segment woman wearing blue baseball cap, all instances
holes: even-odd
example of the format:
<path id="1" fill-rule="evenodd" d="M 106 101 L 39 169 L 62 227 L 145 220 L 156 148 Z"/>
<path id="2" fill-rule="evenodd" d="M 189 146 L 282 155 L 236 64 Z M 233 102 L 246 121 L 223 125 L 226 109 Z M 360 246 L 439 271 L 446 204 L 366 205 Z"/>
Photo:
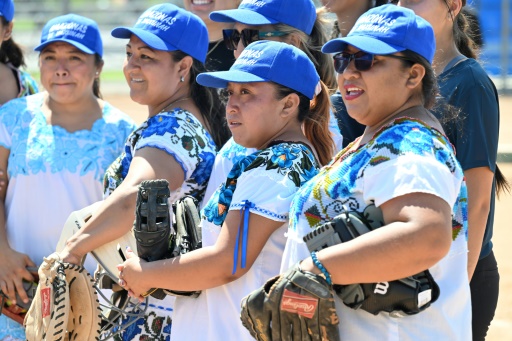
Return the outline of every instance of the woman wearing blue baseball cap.
<path id="1" fill-rule="evenodd" d="M 492 238 L 496 195 L 510 190 L 510 186 L 497 164 L 499 132 L 499 100 L 498 93 L 493 83 L 477 60 L 478 52 L 468 33 L 468 27 L 465 12 L 466 0 L 428 0 L 421 3 L 410 1 L 399 1 L 399 5 L 414 10 L 416 14 L 428 20 L 432 25 L 436 34 L 437 49 L 434 58 L 434 65 L 438 79 L 442 101 L 460 109 L 462 118 L 459 123 L 445 126 L 447 135 L 457 151 L 457 158 L 463 168 L 468 190 L 468 275 L 470 279 L 472 306 L 473 340 L 484 340 L 493 319 L 498 302 L 500 278 L 496 259 L 493 252 Z M 435 110 L 436 117 L 442 115 L 442 111 Z"/>
<path id="2" fill-rule="evenodd" d="M 234 52 L 235 58 L 239 56 L 247 45 L 258 40 L 269 40 L 289 43 L 305 52 L 313 62 L 321 79 L 327 86 L 330 92 L 334 92 L 337 87 L 334 70 L 328 56 L 321 53 L 320 48 L 327 40 L 325 29 L 327 25 L 323 10 L 317 11 L 312 0 L 269 0 L 255 1 L 247 0 L 242 2 L 237 9 L 211 12 L 210 17 L 212 21 L 235 24 L 233 29 L 225 29 L 223 34 L 225 45 Z M 209 198 L 219 185 L 224 181 L 232 166 L 234 161 L 254 152 L 234 143 L 233 139 L 230 139 L 217 155 L 206 193 L 205 197 Z M 331 134 L 315 137 L 324 140 L 332 138 L 335 146 L 332 151 L 320 157 L 321 164 L 325 164 L 342 147 L 342 139 L 334 113 L 332 111 L 328 122 Z"/>
<path id="3" fill-rule="evenodd" d="M 55 250 L 62 227 L 70 213 L 102 199 L 102 181 L 106 169 L 123 150 L 124 143 L 135 127 L 133 121 L 125 114 L 101 99 L 99 85 L 99 77 L 103 64 L 102 56 L 103 48 L 98 26 L 93 20 L 74 14 L 69 14 L 51 19 L 44 26 L 41 37 L 41 43 L 35 49 L 39 54 L 39 68 L 44 92 L 11 100 L 0 108 L 0 169 L 7 169 L 6 186 L 1 186 L 0 225 L 0 244 L 2 248 L 0 255 L 0 288 L 12 301 L 19 294 L 18 304 L 28 304 L 27 295 L 23 288 L 22 280 L 32 281 L 34 277 L 27 271 L 26 266 L 39 266 L 47 255 Z M 0 339 L 25 340 L 24 327 L 0 316 Z M 92 260 L 85 263 L 89 271 L 93 271 L 97 265 Z"/>
<path id="4" fill-rule="evenodd" d="M 434 32 L 430 24 L 409 10 L 392 5 L 385 5 L 369 10 L 360 17 L 347 37 L 332 40 L 321 48 L 326 53 L 332 53 L 340 90 L 349 114 L 367 127 L 363 134 L 334 158 L 332 162 L 298 190 L 291 204 L 287 243 L 283 257 L 282 271 L 301 261 L 302 270 L 321 275 L 329 282 L 340 286 L 334 296 L 341 340 L 471 340 L 471 311 L 466 267 L 467 261 L 466 219 L 467 205 L 463 173 L 455 157 L 455 153 L 438 120 L 428 110 L 435 103 L 436 81 L 431 64 L 435 50 Z M 336 228 L 336 238 L 323 239 L 327 226 L 335 221 L 346 222 L 347 229 Z M 345 242 L 334 242 L 338 237 Z M 410 283 L 407 278 L 414 275 Z"/>
<path id="5" fill-rule="evenodd" d="M 14 41 L 12 37 L 13 28 L 14 4 L 12 0 L 0 0 L 0 106 L 11 99 L 38 93 L 38 88 L 37 84 L 28 73 L 20 70 L 20 67 L 25 67 L 25 62 L 22 50 Z"/>
<path id="6" fill-rule="evenodd" d="M 203 70 L 208 46 L 208 36 L 205 24 L 195 15 L 174 5 L 166 3 L 152 6 L 142 13 L 133 27 L 119 27 L 112 30 L 112 36 L 126 40 L 126 58 L 123 69 L 132 100 L 148 107 L 148 117 L 126 141 L 125 150 L 106 172 L 104 183 L 104 194 L 107 198 L 99 209 L 99 213 L 94 215 L 79 232 L 69 239 L 61 255 L 64 260 L 76 263 L 88 252 L 127 233 L 132 228 L 139 184 L 144 180 L 165 179 L 169 182 L 171 203 L 186 195 L 191 195 L 201 202 L 217 149 L 230 136 L 225 125 L 224 108 L 215 90 L 199 86 L 195 81 L 196 75 Z M 174 299 L 170 297 L 160 300 L 150 297 L 145 318 L 139 318 L 121 334 L 122 340 L 161 339 L 169 338 Z M 142 327 L 149 323 L 153 325 L 150 329 Z"/>
<path id="7" fill-rule="evenodd" d="M 329 116 L 329 95 L 326 86 L 321 82 L 313 64 L 305 53 L 290 45 L 278 42 L 259 41 L 248 45 L 229 71 L 202 73 L 197 78 L 198 83 L 210 87 L 227 89 L 228 97 L 226 117 L 235 142 L 247 148 L 255 148 L 256 152 L 236 162 L 223 186 L 216 191 L 202 212 L 202 230 L 203 248 L 170 260 L 147 263 L 142 262 L 132 254 L 122 266 L 124 285 L 136 297 L 153 287 L 190 291 L 203 290 L 198 297 L 177 297 L 171 337 L 176 340 L 252 340 L 251 336 L 241 325 L 239 319 L 241 298 L 262 284 L 265 278 L 278 273 L 283 250 L 290 202 L 297 189 L 315 174 L 319 165 L 317 156 L 330 147 L 313 137 L 328 133 L 327 127 L 320 126 L 315 122 Z"/>

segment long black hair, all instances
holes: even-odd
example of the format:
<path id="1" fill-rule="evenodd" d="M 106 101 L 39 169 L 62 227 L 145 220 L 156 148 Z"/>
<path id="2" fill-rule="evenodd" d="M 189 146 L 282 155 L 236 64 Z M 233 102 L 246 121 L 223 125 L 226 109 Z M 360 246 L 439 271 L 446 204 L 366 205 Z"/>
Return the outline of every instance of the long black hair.
<path id="1" fill-rule="evenodd" d="M 0 62 L 4 64 L 10 63 L 16 68 L 22 67 L 26 66 L 25 61 L 21 47 L 13 41 L 12 37 L 2 43 L 0 50 Z M 11 24 L 2 16 L 0 16 L 1 25 L 5 27 Z"/>
<path id="2" fill-rule="evenodd" d="M 216 89 L 199 85 L 196 81 L 196 77 L 198 74 L 206 71 L 204 64 L 192 57 L 193 63 L 190 72 L 190 77 L 191 97 L 195 104 L 199 109 L 202 116 L 207 124 L 207 128 L 211 134 L 213 139 L 216 144 L 219 150 L 231 136 L 225 118 L 225 106 L 221 100 L 219 94 Z M 174 62 L 178 62 L 189 55 L 181 51 L 173 51 L 172 54 Z"/>

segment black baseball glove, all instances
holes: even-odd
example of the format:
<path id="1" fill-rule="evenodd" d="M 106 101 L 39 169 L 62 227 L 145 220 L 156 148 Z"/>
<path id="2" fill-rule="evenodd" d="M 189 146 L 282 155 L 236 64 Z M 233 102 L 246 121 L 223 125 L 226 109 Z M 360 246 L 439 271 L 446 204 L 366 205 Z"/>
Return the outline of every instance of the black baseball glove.
<path id="1" fill-rule="evenodd" d="M 354 309 L 362 309 L 375 315 L 383 311 L 388 313 L 392 316 L 397 317 L 416 314 L 424 310 L 439 298 L 440 289 L 427 269 L 417 274 L 398 280 L 386 282 L 344 285 L 333 285 L 334 289 L 337 294 L 346 305 Z M 354 239 L 363 234 L 380 227 L 384 224 L 381 210 L 373 205 L 369 205 L 362 214 L 355 211 L 349 212 L 345 210 L 331 221 L 318 227 L 303 238 L 310 252 L 317 251 L 325 248 Z"/>

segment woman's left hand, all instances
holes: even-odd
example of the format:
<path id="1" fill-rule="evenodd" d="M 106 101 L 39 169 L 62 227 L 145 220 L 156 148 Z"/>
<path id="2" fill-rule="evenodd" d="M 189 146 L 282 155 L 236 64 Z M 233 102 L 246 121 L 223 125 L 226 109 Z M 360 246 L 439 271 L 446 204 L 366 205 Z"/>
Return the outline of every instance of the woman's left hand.
<path id="1" fill-rule="evenodd" d="M 123 263 L 118 265 L 117 267 L 119 271 L 119 285 L 123 287 L 128 292 L 131 297 L 137 298 L 141 301 L 145 298 L 141 295 L 148 292 L 151 288 L 145 285 L 142 280 L 143 278 L 143 267 L 146 262 L 138 257 L 130 248 L 127 248 L 126 253 L 127 260 Z"/>

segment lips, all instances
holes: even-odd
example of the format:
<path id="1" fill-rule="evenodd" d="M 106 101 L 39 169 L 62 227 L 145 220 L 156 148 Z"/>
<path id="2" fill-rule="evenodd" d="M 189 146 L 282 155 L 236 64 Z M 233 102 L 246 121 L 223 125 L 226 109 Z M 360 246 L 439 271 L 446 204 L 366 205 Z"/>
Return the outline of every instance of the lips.
<path id="1" fill-rule="evenodd" d="M 206 5 L 210 4 L 214 2 L 213 0 L 191 0 L 191 4 L 196 5 Z"/>
<path id="2" fill-rule="evenodd" d="M 357 98 L 362 95 L 365 91 L 362 89 L 354 85 L 344 85 L 345 93 L 344 99 L 347 100 L 352 100 Z"/>

